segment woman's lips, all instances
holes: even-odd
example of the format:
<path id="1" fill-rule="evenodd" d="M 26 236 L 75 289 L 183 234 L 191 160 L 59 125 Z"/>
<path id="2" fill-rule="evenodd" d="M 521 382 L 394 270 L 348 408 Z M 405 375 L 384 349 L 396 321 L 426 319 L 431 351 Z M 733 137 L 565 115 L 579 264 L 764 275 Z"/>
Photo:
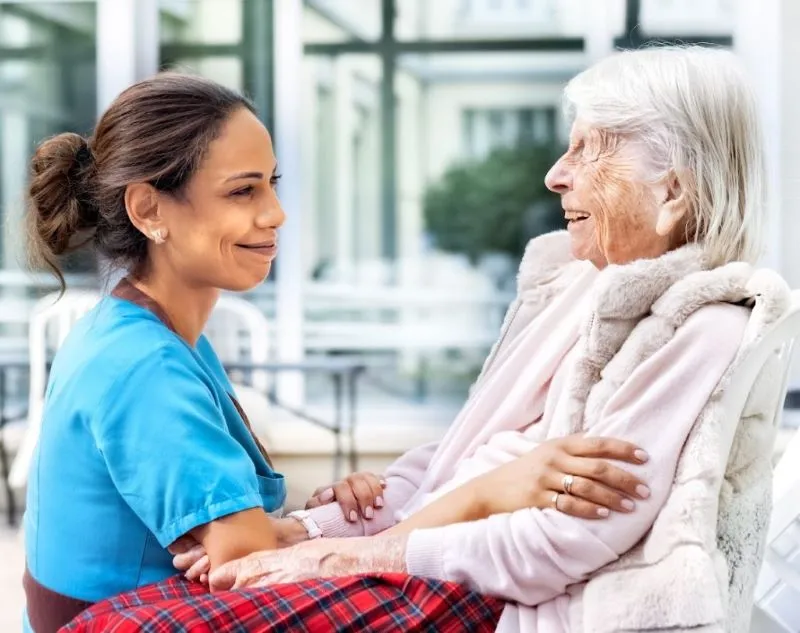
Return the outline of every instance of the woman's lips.
<path id="1" fill-rule="evenodd" d="M 565 218 L 568 223 L 579 222 L 589 218 L 590 214 L 581 211 L 577 211 L 565 210 Z"/>
<path id="2" fill-rule="evenodd" d="M 238 246 L 246 251 L 266 257 L 274 257 L 277 252 L 277 243 L 261 243 L 257 244 L 248 244 L 250 245 L 240 244 Z"/>

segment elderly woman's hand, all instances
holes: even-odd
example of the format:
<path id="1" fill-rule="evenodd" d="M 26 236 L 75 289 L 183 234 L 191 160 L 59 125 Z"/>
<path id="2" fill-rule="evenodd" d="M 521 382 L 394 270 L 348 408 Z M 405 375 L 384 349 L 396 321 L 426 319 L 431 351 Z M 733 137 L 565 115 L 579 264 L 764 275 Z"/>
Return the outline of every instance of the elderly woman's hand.
<path id="1" fill-rule="evenodd" d="M 210 573 L 210 587 L 212 591 L 250 588 L 275 584 L 298 582 L 315 578 L 348 576 L 369 573 L 402 573 L 406 571 L 405 562 L 406 536 L 378 536 L 346 539 L 316 539 L 286 549 L 258 552 L 221 566 Z"/>
<path id="2" fill-rule="evenodd" d="M 617 439 L 574 435 L 544 442 L 531 452 L 469 482 L 470 492 L 476 500 L 476 516 L 483 517 L 533 507 L 542 509 L 550 507 L 574 516 L 590 519 L 608 518 L 610 511 L 630 512 L 635 509 L 634 499 L 647 499 L 650 490 L 641 480 L 623 469 L 611 464 L 608 460 L 620 461 L 640 465 L 648 460 L 647 454 L 636 446 Z"/>

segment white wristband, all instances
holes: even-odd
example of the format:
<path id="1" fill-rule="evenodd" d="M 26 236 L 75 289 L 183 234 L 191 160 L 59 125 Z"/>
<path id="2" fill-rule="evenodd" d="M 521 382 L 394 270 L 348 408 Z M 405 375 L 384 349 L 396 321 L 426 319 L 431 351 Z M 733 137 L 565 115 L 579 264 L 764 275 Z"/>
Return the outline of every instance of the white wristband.
<path id="1" fill-rule="evenodd" d="M 306 530 L 310 539 L 320 538 L 322 535 L 322 531 L 307 510 L 298 510 L 289 513 L 285 516 L 298 520 Z"/>

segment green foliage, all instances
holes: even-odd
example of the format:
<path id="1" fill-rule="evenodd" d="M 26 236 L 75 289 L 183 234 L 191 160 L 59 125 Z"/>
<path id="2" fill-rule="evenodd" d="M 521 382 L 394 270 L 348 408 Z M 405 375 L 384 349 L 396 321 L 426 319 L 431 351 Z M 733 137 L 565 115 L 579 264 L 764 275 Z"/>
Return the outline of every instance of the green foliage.
<path id="1" fill-rule="evenodd" d="M 428 230 L 438 248 L 446 251 L 466 254 L 474 263 L 484 254 L 492 252 L 505 252 L 517 258 L 521 255 L 528 240 L 537 235 L 564 227 L 563 216 L 558 197 L 548 191 L 544 184 L 544 176 L 557 157 L 557 149 L 549 146 L 525 145 L 514 148 L 496 150 L 483 161 L 454 166 L 446 172 L 440 181 L 429 187 L 424 197 L 424 210 Z"/>

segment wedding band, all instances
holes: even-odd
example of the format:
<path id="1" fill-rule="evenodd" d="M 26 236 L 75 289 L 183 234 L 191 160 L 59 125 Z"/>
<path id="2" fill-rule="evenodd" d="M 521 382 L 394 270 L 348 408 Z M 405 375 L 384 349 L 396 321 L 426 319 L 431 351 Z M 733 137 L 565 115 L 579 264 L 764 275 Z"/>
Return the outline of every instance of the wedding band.
<path id="1" fill-rule="evenodd" d="M 558 500 L 561 493 L 556 492 L 552 497 L 552 501 L 554 509 L 558 510 Z"/>
<path id="2" fill-rule="evenodd" d="M 568 474 L 564 476 L 562 481 L 564 490 L 566 494 L 572 494 L 571 489 L 574 482 L 574 478 L 572 474 Z"/>

